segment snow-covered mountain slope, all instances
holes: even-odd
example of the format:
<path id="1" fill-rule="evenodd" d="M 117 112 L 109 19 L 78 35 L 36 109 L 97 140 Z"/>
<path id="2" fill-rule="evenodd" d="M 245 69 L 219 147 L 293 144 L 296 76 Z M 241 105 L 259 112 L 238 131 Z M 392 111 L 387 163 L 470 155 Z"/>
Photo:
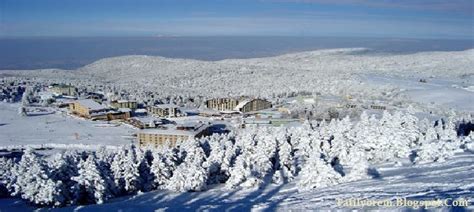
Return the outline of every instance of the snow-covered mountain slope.
<path id="1" fill-rule="evenodd" d="M 369 93 L 373 89 L 382 89 L 368 85 L 362 85 L 358 79 L 357 75 L 362 73 L 367 74 L 371 73 L 418 77 L 457 77 L 464 75 L 474 74 L 474 50 L 470 50 L 455 52 L 428 52 L 404 55 L 382 54 L 376 54 L 367 49 L 359 48 L 357 49 L 339 49 L 323 50 L 290 54 L 273 57 L 249 59 L 232 59 L 213 62 L 184 59 L 173 59 L 149 56 L 127 56 L 103 59 L 74 71 L 47 70 L 22 72 L 4 72 L 31 77 L 41 77 L 51 79 L 82 79 L 86 81 L 94 81 L 109 82 L 128 90 L 139 90 L 144 88 L 155 91 L 163 95 L 171 94 L 212 96 L 247 95 L 267 97 L 277 94 L 301 91 L 326 94 L 360 94 Z"/>
<path id="2" fill-rule="evenodd" d="M 110 58 L 97 61 L 80 69 L 82 73 L 96 76 L 111 77 L 108 73 L 118 78 L 123 75 L 130 76 L 136 74 L 142 75 L 176 73 L 175 71 L 212 71 L 220 73 L 227 71 L 232 71 L 232 68 L 239 68 L 247 71 L 272 68 L 287 68 L 291 71 L 302 70 L 309 70 L 317 72 L 330 72 L 337 70 L 349 73 L 358 72 L 369 72 L 373 71 L 378 72 L 402 72 L 406 71 L 445 75 L 472 73 L 472 65 L 474 65 L 474 50 L 469 50 L 458 52 L 428 52 L 403 55 L 371 54 L 369 49 L 358 48 L 360 49 L 335 49 L 296 53 L 283 55 L 274 57 L 247 59 L 230 59 L 214 62 L 203 61 L 184 59 L 170 59 L 161 57 L 145 56 L 129 56 Z"/>
<path id="3" fill-rule="evenodd" d="M 379 177 L 371 179 L 341 184 L 325 188 L 308 191 L 299 191 L 294 184 L 287 184 L 283 186 L 269 185 L 259 190 L 251 190 L 227 191 L 219 187 L 203 192 L 176 193 L 163 191 L 155 191 L 117 199 L 101 205 L 78 206 L 56 209 L 58 211 L 149 211 L 162 209 L 171 211 L 200 210 L 221 211 L 225 210 L 242 211 L 254 210 L 269 211 L 277 210 L 281 211 L 296 210 L 334 209 L 339 208 L 347 209 L 351 207 L 338 206 L 337 200 L 361 199 L 378 200 L 389 200 L 395 205 L 381 209 L 391 210 L 399 208 L 412 209 L 415 207 L 407 207 L 397 206 L 397 198 L 406 198 L 411 201 L 432 200 L 440 199 L 444 200 L 450 198 L 452 200 L 464 198 L 470 201 L 470 207 L 463 209 L 474 210 L 474 153 L 467 152 L 456 155 L 445 162 L 440 162 L 418 165 L 393 166 L 393 164 L 378 165 Z M 0 199 L 0 211 L 21 211 L 31 209 L 24 202 L 13 199 Z M 361 207 L 352 207 L 356 209 L 364 209 Z M 438 206 L 430 209 L 439 209 Z"/>
<path id="4" fill-rule="evenodd" d="M 367 49 L 359 49 L 339 49 L 323 50 L 290 54 L 273 57 L 249 59 L 231 59 L 213 62 L 183 59 L 170 59 L 161 57 L 141 56 L 128 56 L 104 59 L 81 68 L 79 73 L 97 77 L 105 77 L 110 80 L 126 80 L 152 77 L 156 78 L 180 76 L 184 78 L 204 76 L 208 77 L 217 74 L 222 77 L 231 76 L 244 76 L 250 74 L 256 77 L 263 76 L 271 76 L 276 73 L 280 74 L 297 75 L 303 73 L 308 76 L 314 75 L 354 73 L 368 73 L 372 72 L 379 73 L 396 73 L 412 75 L 419 72 L 426 75 L 451 76 L 473 73 L 474 59 L 474 49 L 460 52 L 430 52 L 402 55 L 387 55 L 373 54 Z"/>

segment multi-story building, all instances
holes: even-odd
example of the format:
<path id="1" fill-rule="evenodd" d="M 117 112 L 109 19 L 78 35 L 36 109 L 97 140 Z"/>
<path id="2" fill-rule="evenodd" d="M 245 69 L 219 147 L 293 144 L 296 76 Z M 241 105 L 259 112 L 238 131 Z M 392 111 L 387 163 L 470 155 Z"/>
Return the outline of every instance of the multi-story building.
<path id="1" fill-rule="evenodd" d="M 92 118 L 93 115 L 98 114 L 106 113 L 108 110 L 108 108 L 101 104 L 90 99 L 81 99 L 83 100 L 78 100 L 71 103 L 70 102 L 69 108 L 71 112 L 72 113 L 79 116 L 87 118 Z"/>
<path id="2" fill-rule="evenodd" d="M 78 100 L 73 102 L 69 104 L 69 108 L 72 114 L 78 115 L 78 116 L 90 119 L 97 120 L 109 120 L 126 119 L 130 118 L 130 112 L 113 110 L 104 106 L 104 105 L 98 103 L 93 100 L 89 99 Z"/>
<path id="3" fill-rule="evenodd" d="M 370 108 L 376 110 L 386 110 L 387 109 L 386 106 L 378 105 L 370 105 Z"/>
<path id="4" fill-rule="evenodd" d="M 111 107 L 114 108 L 118 109 L 119 108 L 128 108 L 133 110 L 137 108 L 137 106 L 138 106 L 136 101 L 126 100 L 115 100 L 117 101 L 112 101 L 110 104 Z"/>
<path id="5" fill-rule="evenodd" d="M 235 111 L 239 111 L 243 113 L 246 113 L 271 108 L 272 106 L 271 102 L 261 99 L 245 99 L 247 100 L 240 101 L 238 105 L 234 108 Z"/>
<path id="6" fill-rule="evenodd" d="M 206 101 L 206 104 L 207 108 L 217 110 L 223 112 L 231 111 L 235 111 L 244 112 L 244 113 L 249 112 L 261 110 L 271 108 L 272 104 L 268 101 L 261 99 L 246 99 L 224 98 L 214 98 L 216 99 L 211 99 Z"/>
<path id="7" fill-rule="evenodd" d="M 165 119 L 156 118 L 148 116 L 143 116 L 145 117 L 137 117 L 131 118 L 127 120 L 127 123 L 137 128 L 142 129 L 157 128 L 163 125 L 172 122 Z"/>
<path id="8" fill-rule="evenodd" d="M 75 96 L 77 95 L 78 89 L 75 87 L 70 85 L 62 84 L 55 84 L 51 86 L 50 89 L 52 92 L 58 95 Z"/>
<path id="9" fill-rule="evenodd" d="M 206 101 L 206 104 L 207 108 L 213 109 L 219 111 L 231 111 L 239 104 L 239 100 L 238 99 L 230 98 L 214 98 L 216 99 L 211 99 Z"/>
<path id="10" fill-rule="evenodd" d="M 91 117 L 92 120 L 102 120 L 106 121 L 119 120 L 126 120 L 130 118 L 130 112 L 126 111 L 123 111 L 111 110 L 104 113 L 93 114 Z"/>
<path id="11" fill-rule="evenodd" d="M 158 104 L 160 105 L 148 106 L 147 108 L 147 112 L 150 114 L 157 115 L 155 116 L 162 117 L 176 117 L 177 115 L 177 106 L 172 104 Z"/>
<path id="12" fill-rule="evenodd" d="M 154 129 L 146 129 L 142 130 L 137 133 L 137 137 L 139 146 L 142 147 L 148 146 L 157 147 L 165 145 L 171 146 L 175 146 L 178 141 L 185 141 L 189 139 L 197 138 L 208 134 L 209 125 L 202 123 L 188 123 L 190 124 L 179 125 L 175 126 L 171 125 L 165 127 Z"/>
<path id="13" fill-rule="evenodd" d="M 89 92 L 85 95 L 86 97 L 86 99 L 91 99 L 97 102 L 103 103 L 106 99 L 104 94 L 99 92 Z"/>

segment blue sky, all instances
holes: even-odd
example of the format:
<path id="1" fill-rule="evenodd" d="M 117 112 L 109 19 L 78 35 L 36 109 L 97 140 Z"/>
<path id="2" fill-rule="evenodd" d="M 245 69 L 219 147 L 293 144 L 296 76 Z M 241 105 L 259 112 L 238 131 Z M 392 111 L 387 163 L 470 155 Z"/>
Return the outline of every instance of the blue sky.
<path id="1" fill-rule="evenodd" d="M 474 0 L 154 0 L 0 0 L 0 36 L 5 37 L 30 36 L 220 36 L 321 36 L 431 38 L 440 38 L 457 39 L 474 38 Z"/>

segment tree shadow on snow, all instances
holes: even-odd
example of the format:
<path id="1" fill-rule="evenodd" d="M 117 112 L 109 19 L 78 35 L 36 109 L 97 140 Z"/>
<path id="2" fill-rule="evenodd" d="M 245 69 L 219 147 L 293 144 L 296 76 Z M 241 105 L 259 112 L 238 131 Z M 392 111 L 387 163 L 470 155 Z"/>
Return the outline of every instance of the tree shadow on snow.
<path id="1" fill-rule="evenodd" d="M 272 199 L 281 189 L 284 185 L 273 186 L 269 183 L 268 183 L 258 189 L 252 190 L 246 194 L 247 190 L 241 190 L 235 189 L 228 192 L 224 192 L 218 188 L 200 192 L 184 192 L 175 196 L 167 192 L 156 192 L 152 198 L 149 194 L 139 195 L 126 200 L 119 205 L 126 205 L 127 208 L 120 208 L 124 211 L 128 211 L 128 209 L 133 210 L 134 206 L 139 206 L 140 210 L 147 211 L 163 209 L 167 211 L 249 211 L 256 206 L 261 211 L 275 211 L 278 205 L 288 196 L 292 194 L 291 192 L 285 195 L 278 196 L 278 198 Z M 207 194 L 202 193 L 207 191 Z M 79 210 L 80 212 L 80 208 L 75 208 Z"/>
<path id="2" fill-rule="evenodd" d="M 239 190 L 235 189 L 225 193 L 219 192 L 214 195 L 200 197 L 194 193 L 183 193 L 170 200 L 159 202 L 164 206 L 168 206 L 167 210 L 174 211 L 246 211 L 250 211 L 255 206 L 262 211 L 274 211 L 276 208 L 286 197 L 282 197 L 277 199 L 270 199 L 273 197 L 279 192 L 284 185 L 281 185 L 272 187 L 270 183 L 268 183 L 263 186 L 248 193 L 244 190 Z M 256 206 L 260 204 L 260 207 Z"/>

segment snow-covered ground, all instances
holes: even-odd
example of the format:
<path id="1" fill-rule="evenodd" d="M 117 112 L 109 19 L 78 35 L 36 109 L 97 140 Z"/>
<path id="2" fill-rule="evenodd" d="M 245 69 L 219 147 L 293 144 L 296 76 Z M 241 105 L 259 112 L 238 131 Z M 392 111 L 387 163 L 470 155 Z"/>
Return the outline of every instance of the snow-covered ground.
<path id="1" fill-rule="evenodd" d="M 396 87 L 400 90 L 402 94 L 405 94 L 413 101 L 421 103 L 429 107 L 442 107 L 448 109 L 461 110 L 470 112 L 474 111 L 474 91 L 470 90 L 474 85 L 474 81 L 468 78 L 464 79 L 458 78 L 427 78 L 405 77 L 376 75 L 373 74 L 369 75 L 365 75 L 361 77 L 368 85 L 388 86 L 386 85 Z M 424 79 L 428 82 L 419 82 L 420 79 Z"/>
<path id="2" fill-rule="evenodd" d="M 134 138 L 131 136 L 136 130 L 126 126 L 118 126 L 110 125 L 104 122 L 98 122 L 86 120 L 70 116 L 64 113 L 59 112 L 52 114 L 29 116 L 22 116 L 18 114 L 19 104 L 0 103 L 0 147 L 29 145 L 33 144 L 51 146 L 55 147 L 55 144 L 92 145 L 118 145 L 129 144 Z"/>
<path id="3" fill-rule="evenodd" d="M 413 54 L 396 55 L 390 54 L 373 54 L 369 49 L 330 49 L 282 55 L 274 57 L 247 59 L 232 59 L 212 62 L 206 61 L 145 56 L 126 56 L 102 59 L 77 70 L 44 70 L 22 71 L 2 71 L 2 73 L 14 76 L 36 77 L 52 81 L 63 82 L 67 79 L 89 84 L 94 82 L 100 85 L 110 84 L 114 88 L 129 91 L 152 91 L 157 96 L 189 95 L 193 96 L 216 97 L 249 95 L 268 98 L 276 95 L 294 92 L 305 92 L 320 93 L 324 95 L 376 95 L 382 89 L 366 84 L 360 84 L 353 74 L 374 74 L 419 77 L 458 77 L 465 75 L 473 74 L 474 58 L 474 49 L 456 52 L 425 52 Z M 138 98 L 149 98 L 149 93 L 145 96 L 140 96 L 139 92 L 133 95 Z M 390 99 L 394 96 L 385 96 Z"/>
<path id="4" fill-rule="evenodd" d="M 61 211 L 99 211 L 122 210 L 127 211 L 165 209 L 178 211 L 189 210 L 209 210 L 220 211 L 227 209 L 239 211 L 256 210 L 285 210 L 332 209 L 341 208 L 336 201 L 357 198 L 376 200 L 391 200 L 395 203 L 397 198 L 407 198 L 411 200 L 433 200 L 439 198 L 467 198 L 472 206 L 474 199 L 474 155 L 471 151 L 460 153 L 462 143 L 456 132 L 454 119 L 461 120 L 454 112 L 447 126 L 435 125 L 433 120 L 420 120 L 417 127 L 410 124 L 419 118 L 394 111 L 394 115 L 384 114 L 381 121 L 366 117 L 358 124 L 349 120 L 334 121 L 308 134 L 301 126 L 297 129 L 275 131 L 260 131 L 256 134 L 239 134 L 239 149 L 225 154 L 238 156 L 239 160 L 224 157 L 232 166 L 227 185 L 212 183 L 210 189 L 203 192 L 184 192 L 178 193 L 160 190 L 107 200 L 103 205 L 71 206 L 55 209 Z M 409 55 L 378 55 L 366 54 L 366 49 L 340 49 L 298 53 L 267 58 L 210 62 L 156 57 L 132 56 L 104 59 L 75 71 L 54 70 L 23 72 L 14 72 L 19 76 L 33 77 L 37 80 L 70 81 L 94 86 L 104 83 L 113 91 L 123 90 L 132 93 L 133 99 L 145 100 L 152 90 L 157 97 L 204 95 L 202 98 L 246 95 L 270 98 L 281 94 L 282 99 L 300 92 L 341 97 L 353 96 L 361 100 L 381 100 L 408 103 L 415 102 L 420 104 L 417 111 L 428 113 L 433 108 L 446 113 L 448 109 L 466 112 L 462 114 L 465 121 L 471 121 L 474 108 L 473 78 L 474 50 L 459 52 L 428 52 Z M 51 147 L 78 147 L 76 145 L 122 145 L 133 141 L 132 135 L 136 130 L 124 125 L 118 126 L 104 122 L 95 122 L 72 117 L 60 112 L 52 114 L 37 114 L 33 116 L 19 116 L 18 111 L 19 104 L 0 103 L 0 147 L 24 145 L 45 145 Z M 313 174 L 309 178 L 320 176 L 322 168 L 332 167 L 332 159 L 351 161 L 352 156 L 345 155 L 349 149 L 358 152 L 370 151 L 372 161 L 388 161 L 398 157 L 406 160 L 411 151 L 419 151 L 417 164 L 406 161 L 395 163 L 374 165 L 378 173 L 371 172 L 373 178 L 354 182 L 338 181 L 336 185 L 307 191 L 298 190 L 305 171 Z M 274 177 L 288 166 L 294 170 L 296 165 L 303 167 L 294 180 L 283 185 L 264 183 L 262 189 L 240 190 L 227 190 L 228 185 L 251 184 L 260 185 L 267 171 Z M 302 164 L 290 163 L 277 165 L 284 157 L 259 152 L 266 144 L 270 145 L 269 152 L 275 151 L 289 158 L 307 146 L 314 150 L 305 155 Z M 0 211 L 22 211 L 35 209 L 17 198 L 0 199 Z M 210 175 L 210 167 L 203 168 L 197 152 L 181 164 L 177 172 L 191 175 L 195 172 L 187 172 L 190 168 L 198 167 Z M 328 163 L 311 171 L 313 161 L 324 161 Z M 173 119 L 184 122 L 194 119 L 208 120 L 199 116 Z M 165 188 L 173 190 L 180 175 L 172 175 L 178 177 Z M 282 142 L 290 135 L 295 137 L 289 146 Z M 447 160 L 422 165 L 422 161 Z M 310 158 L 316 152 L 326 156 Z M 188 147 L 184 155 L 197 148 Z M 124 173 L 116 170 L 118 180 Z M 219 146 L 216 156 L 224 152 Z M 314 185 L 319 186 L 319 181 L 315 179 Z M 293 131 L 287 136 L 282 132 Z M 353 124 L 357 127 L 346 130 Z M 450 158 L 452 152 L 459 153 Z M 349 147 L 352 142 L 357 148 Z M 426 78 L 426 83 L 418 82 Z M 270 168 L 263 165 L 272 164 Z"/>
<path id="5" fill-rule="evenodd" d="M 406 198 L 412 200 L 428 200 L 452 198 L 464 198 L 470 200 L 471 209 L 474 209 L 474 156 L 471 152 L 457 155 L 449 161 L 442 163 L 396 167 L 391 164 L 387 164 L 379 167 L 380 177 L 372 179 L 338 185 L 322 189 L 299 192 L 292 183 L 282 186 L 270 185 L 261 190 L 247 190 L 223 192 L 219 187 L 207 192 L 187 193 L 183 194 L 157 191 L 135 196 L 122 200 L 98 206 L 86 206 L 82 210 L 103 210 L 109 208 L 134 209 L 160 209 L 181 210 L 185 209 L 194 210 L 211 210 L 220 211 L 224 209 L 230 209 L 240 211 L 245 211 L 252 209 L 271 211 L 277 209 L 282 211 L 293 210 L 300 210 L 348 208 L 337 206 L 337 200 L 346 200 L 352 198 L 358 198 L 376 200 L 390 199 L 395 203 L 397 198 Z M 386 209 L 393 209 L 398 207 L 390 207 Z"/>
<path id="6" fill-rule="evenodd" d="M 406 198 L 412 201 L 445 200 L 449 198 L 453 200 L 464 198 L 469 201 L 470 206 L 463 209 L 474 210 L 474 153 L 466 152 L 456 155 L 446 162 L 415 165 L 394 166 L 394 164 L 382 164 L 376 167 L 380 175 L 376 178 L 341 184 L 325 188 L 308 191 L 298 191 L 293 183 L 282 186 L 274 185 L 268 185 L 262 189 L 228 191 L 221 187 L 217 187 L 204 192 L 193 192 L 177 193 L 165 191 L 156 191 L 115 199 L 101 205 L 76 206 L 56 209 L 52 211 L 150 211 L 154 210 L 181 211 L 201 211 L 205 210 L 216 211 L 230 210 L 235 211 L 246 211 L 253 210 L 270 211 L 277 210 L 281 211 L 296 210 L 333 209 L 350 209 L 338 205 L 337 200 L 361 199 L 374 200 L 390 200 L 394 205 L 390 207 L 377 209 L 413 209 L 413 207 L 407 207 L 397 206 L 397 198 Z M 17 199 L 0 199 L 0 211 L 22 211 L 35 209 Z M 353 209 L 376 209 L 373 207 L 353 207 Z M 430 209 L 441 209 L 439 207 Z M 447 209 L 452 207 L 443 207 Z"/>

